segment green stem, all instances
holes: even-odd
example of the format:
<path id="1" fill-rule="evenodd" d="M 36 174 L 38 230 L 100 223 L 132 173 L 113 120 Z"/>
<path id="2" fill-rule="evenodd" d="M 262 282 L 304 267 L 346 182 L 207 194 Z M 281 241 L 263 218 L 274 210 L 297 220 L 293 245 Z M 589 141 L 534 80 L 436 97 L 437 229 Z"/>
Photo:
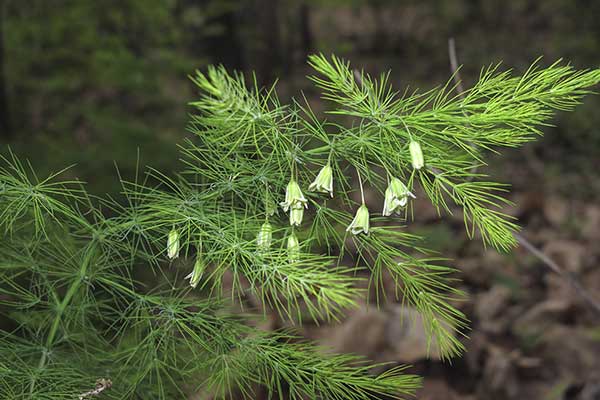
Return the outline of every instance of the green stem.
<path id="1" fill-rule="evenodd" d="M 78 278 L 72 282 L 60 304 L 58 304 L 56 315 L 50 328 L 44 348 L 38 364 L 38 371 L 42 369 L 46 364 L 49 350 L 54 344 L 55 339 L 63 314 L 73 297 L 79 289 L 82 281 L 86 274 L 89 263 L 92 257 L 93 248 L 90 246 L 87 250 L 82 262 Z M 36 378 L 34 375 L 30 387 L 30 397 L 32 396 L 35 388 Z"/>
<path id="2" fill-rule="evenodd" d="M 362 180 L 359 169 L 357 167 L 356 170 L 358 176 L 359 184 L 360 188 L 362 205 L 366 204 L 365 203 L 363 185 Z"/>

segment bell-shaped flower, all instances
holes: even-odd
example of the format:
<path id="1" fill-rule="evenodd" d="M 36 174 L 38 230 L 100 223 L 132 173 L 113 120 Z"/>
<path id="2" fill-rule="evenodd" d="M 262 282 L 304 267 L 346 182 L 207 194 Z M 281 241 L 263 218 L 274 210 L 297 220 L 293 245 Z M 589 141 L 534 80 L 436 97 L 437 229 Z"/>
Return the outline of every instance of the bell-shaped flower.
<path id="1" fill-rule="evenodd" d="M 293 207 L 290 209 L 289 216 L 290 225 L 293 226 L 297 226 L 301 225 L 303 217 L 304 209 L 300 206 L 298 207 Z"/>
<path id="2" fill-rule="evenodd" d="M 287 243 L 288 258 L 290 262 L 296 262 L 299 260 L 300 254 L 300 247 L 298 239 L 294 233 L 292 233 L 288 236 Z"/>
<path id="3" fill-rule="evenodd" d="M 293 179 L 291 179 L 287 186 L 286 190 L 285 201 L 280 203 L 283 210 L 287 212 L 291 208 L 295 208 L 308 207 L 307 200 L 304 196 L 297 182 Z"/>
<path id="4" fill-rule="evenodd" d="M 177 230 L 173 229 L 169 233 L 168 237 L 167 246 L 167 254 L 170 259 L 174 259 L 178 257 L 179 253 L 179 249 L 180 245 L 179 240 L 179 234 Z"/>
<path id="5" fill-rule="evenodd" d="M 270 248 L 272 240 L 272 227 L 269 222 L 265 222 L 261 227 L 257 236 L 257 247 L 261 250 L 267 250 Z"/>
<path id="6" fill-rule="evenodd" d="M 424 159 L 421 147 L 419 143 L 419 142 L 416 141 L 412 139 L 409 145 L 409 149 L 411 157 L 412 165 L 414 169 L 421 169 L 424 165 Z"/>
<path id="7" fill-rule="evenodd" d="M 395 213 L 399 214 L 401 209 L 407 205 L 408 201 L 408 197 L 415 198 L 414 194 L 412 194 L 404 184 L 397 178 L 393 177 L 390 182 L 385 192 L 385 196 L 383 212 L 383 216 L 389 216 Z"/>
<path id="8" fill-rule="evenodd" d="M 308 188 L 310 191 L 314 191 L 326 193 L 329 193 L 332 198 L 333 196 L 333 173 L 332 168 L 328 162 L 321 170 L 320 170 L 314 181 L 310 184 Z"/>
<path id="9" fill-rule="evenodd" d="M 205 269 L 205 264 L 200 254 L 198 254 L 193 268 L 192 272 L 183 279 L 190 279 L 190 285 L 192 288 L 196 288 L 202 276 Z"/>
<path id="10" fill-rule="evenodd" d="M 368 235 L 369 229 L 369 211 L 365 204 L 362 204 L 357 211 L 355 217 L 345 231 L 350 231 L 356 235 L 362 232 Z"/>

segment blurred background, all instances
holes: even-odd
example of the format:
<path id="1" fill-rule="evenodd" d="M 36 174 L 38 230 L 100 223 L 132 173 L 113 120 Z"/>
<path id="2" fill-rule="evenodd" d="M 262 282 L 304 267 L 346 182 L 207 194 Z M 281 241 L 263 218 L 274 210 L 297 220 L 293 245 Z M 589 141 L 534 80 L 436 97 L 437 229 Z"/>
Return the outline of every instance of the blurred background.
<path id="1" fill-rule="evenodd" d="M 597 68 L 600 62 L 600 0 L 490 0 L 486 1 L 344 0 L 0 0 L 0 152 L 5 153 L 9 145 L 19 156 L 28 157 L 40 175 L 75 163 L 68 174 L 88 182 L 90 191 L 98 195 L 119 192 L 115 162 L 124 177 L 133 176 L 137 162 L 168 172 L 179 169 L 177 144 L 187 135 L 188 104 L 197 94 L 187 75 L 212 63 L 243 71 L 255 71 L 260 84 L 269 84 L 279 77 L 278 92 L 284 102 L 304 91 L 316 110 L 324 108 L 307 79 L 306 55 L 315 52 L 334 53 L 352 61 L 354 66 L 375 74 L 391 69 L 394 87 L 427 89 L 446 82 L 451 74 L 447 41 L 453 37 L 466 88 L 477 79 L 481 67 L 499 62 L 521 74 L 540 55 L 544 66 L 561 57 L 578 68 Z M 522 248 L 506 256 L 483 248 L 479 241 L 467 241 L 460 217 L 440 219 L 434 210 L 418 202 L 411 231 L 427 236 L 428 245 L 453 260 L 462 273 L 463 287 L 471 299 L 458 305 L 473 321 L 466 356 L 450 364 L 427 358 L 423 334 L 417 325 L 399 324 L 401 314 L 412 312 L 390 302 L 379 311 L 372 307 L 350 312 L 348 320 L 338 325 L 302 327 L 303 334 L 339 351 L 355 351 L 374 360 L 413 364 L 411 370 L 426 377 L 419 399 L 600 399 L 600 319 L 563 279 Z M 600 204 L 597 195 L 600 189 L 600 112 L 600 96 L 591 96 L 573 113 L 559 113 L 541 140 L 522 149 L 492 156 L 490 170 L 495 179 L 514 184 L 510 197 L 517 205 L 508 211 L 523 225 L 523 235 L 575 277 L 600 302 Z"/>

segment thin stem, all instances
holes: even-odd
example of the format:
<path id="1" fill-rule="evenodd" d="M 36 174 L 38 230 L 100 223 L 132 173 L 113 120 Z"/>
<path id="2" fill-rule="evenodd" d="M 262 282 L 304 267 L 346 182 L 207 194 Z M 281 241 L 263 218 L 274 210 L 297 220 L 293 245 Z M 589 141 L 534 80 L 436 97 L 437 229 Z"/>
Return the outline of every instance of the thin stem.
<path id="1" fill-rule="evenodd" d="M 50 329 L 46 340 L 45 347 L 40 358 L 38 365 L 38 370 L 41 370 L 45 366 L 50 349 L 54 345 L 54 341 L 64 312 L 79 288 L 86 274 L 92 255 L 93 248 L 88 248 L 85 256 L 82 261 L 78 276 L 70 285 L 64 297 L 58 306 L 56 314 Z M 30 396 L 32 396 L 35 389 L 36 379 L 36 375 L 32 379 L 30 386 Z"/>
<path id="2" fill-rule="evenodd" d="M 359 169 L 357 167 L 356 170 L 357 172 L 359 183 L 361 195 L 362 204 L 364 205 L 365 203 L 363 185 L 362 180 Z"/>
<path id="3" fill-rule="evenodd" d="M 292 160 L 291 175 L 292 180 L 298 182 L 298 169 L 295 160 Z"/>
<path id="4" fill-rule="evenodd" d="M 399 119 L 406 129 L 410 140 L 413 140 L 413 138 L 409 128 L 408 129 L 408 125 L 405 122 L 403 118 L 398 115 L 398 117 Z"/>
<path id="5" fill-rule="evenodd" d="M 269 218 L 269 189 L 268 184 L 269 183 L 265 182 L 265 192 L 264 201 L 265 217 L 265 221 L 268 222 Z"/>
<path id="6" fill-rule="evenodd" d="M 331 161 L 331 159 L 334 149 L 335 138 L 334 137 L 330 145 L 330 151 L 329 151 L 327 163 L 330 165 Z"/>
<path id="7" fill-rule="evenodd" d="M 457 55 L 456 51 L 455 40 L 452 36 L 448 41 L 448 49 L 451 69 L 452 75 L 455 82 L 458 93 L 463 99 L 464 88 L 462 82 L 461 76 L 460 75 Z"/>
<path id="8" fill-rule="evenodd" d="M 374 155 L 377 160 L 385 170 L 387 175 L 387 180 L 389 183 L 389 177 L 392 176 L 386 164 L 378 154 L 374 153 Z"/>

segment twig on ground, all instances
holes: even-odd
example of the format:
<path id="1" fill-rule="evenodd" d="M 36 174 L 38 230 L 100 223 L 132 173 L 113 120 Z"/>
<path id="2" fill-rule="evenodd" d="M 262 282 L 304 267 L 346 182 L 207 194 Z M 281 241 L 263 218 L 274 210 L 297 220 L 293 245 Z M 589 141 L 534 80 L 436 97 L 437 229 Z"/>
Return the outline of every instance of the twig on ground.
<path id="1" fill-rule="evenodd" d="M 104 391 L 108 389 L 112 386 L 112 382 L 111 380 L 102 378 L 102 379 L 97 379 L 95 389 L 92 390 L 81 394 L 80 396 L 79 394 L 79 400 L 83 400 L 88 399 L 94 396 L 98 396 L 100 394 Z"/>
<path id="2" fill-rule="evenodd" d="M 563 269 L 554 261 L 540 250 L 534 246 L 526 239 L 516 232 L 514 235 L 517 241 L 528 251 L 541 261 L 554 272 L 565 279 L 580 297 L 600 316 L 600 305 L 589 293 L 582 285 L 573 274 Z"/>

